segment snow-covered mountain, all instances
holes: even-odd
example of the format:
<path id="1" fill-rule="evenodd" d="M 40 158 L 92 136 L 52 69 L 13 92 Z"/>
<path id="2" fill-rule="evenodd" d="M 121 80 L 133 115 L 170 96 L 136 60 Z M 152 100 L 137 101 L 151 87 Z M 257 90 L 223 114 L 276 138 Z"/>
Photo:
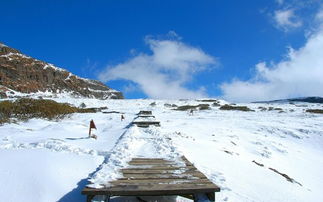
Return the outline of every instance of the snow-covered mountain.
<path id="1" fill-rule="evenodd" d="M 123 97 L 122 93 L 112 89 L 98 81 L 81 78 L 71 73 L 66 70 L 45 62 L 30 57 L 23 54 L 17 50 L 0 43 L 0 97 L 8 97 L 28 95 L 28 93 L 46 93 L 46 95 L 53 95 L 57 93 L 67 93 L 75 97 L 86 97 L 102 99 L 122 99 Z"/>
<path id="2" fill-rule="evenodd" d="M 174 159 L 183 154 L 213 182 L 221 187 L 221 192 L 216 194 L 216 202 L 253 202 L 257 201 L 268 202 L 284 202 L 288 201 L 305 202 L 323 201 L 322 189 L 323 185 L 323 114 L 308 113 L 307 109 L 322 109 L 322 104 L 312 103 L 305 104 L 279 103 L 258 103 L 244 104 L 250 111 L 221 110 L 221 106 L 229 103 L 224 101 L 200 100 L 119 100 L 73 99 L 66 98 L 53 98 L 59 102 L 67 102 L 77 106 L 84 102 L 87 106 L 100 107 L 109 107 L 105 111 L 94 113 L 76 114 L 59 121 L 52 121 L 37 119 L 0 126 L 0 193 L 3 201 L 24 201 L 28 202 L 55 201 L 65 202 L 86 201 L 80 191 L 90 182 L 99 185 L 110 179 L 120 177 L 120 170 L 131 157 L 152 157 Z M 130 124 L 140 110 L 151 110 L 162 126 L 143 129 Z M 209 108 L 194 111 L 192 116 L 188 111 L 175 110 L 179 106 L 197 106 L 201 104 L 209 104 Z M 98 136 L 97 140 L 87 138 L 89 123 L 92 118 L 98 130 L 93 132 Z M 188 201 L 179 197 L 163 201 Z M 125 120 L 121 122 L 120 113 L 124 114 Z M 135 197 L 127 201 L 138 201 Z M 238 107 L 243 104 L 232 105 Z M 114 199 L 111 201 L 123 201 Z"/>

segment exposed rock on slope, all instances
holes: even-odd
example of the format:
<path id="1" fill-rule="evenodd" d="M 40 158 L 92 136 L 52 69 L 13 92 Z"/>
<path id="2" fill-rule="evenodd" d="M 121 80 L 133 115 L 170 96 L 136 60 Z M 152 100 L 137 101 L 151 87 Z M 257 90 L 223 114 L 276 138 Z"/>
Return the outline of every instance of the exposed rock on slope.
<path id="1" fill-rule="evenodd" d="M 0 43 L 0 89 L 1 97 L 5 97 L 5 92 L 9 89 L 24 93 L 31 93 L 40 91 L 45 93 L 46 91 L 56 93 L 69 92 L 73 95 L 78 96 L 90 97 L 102 99 L 122 99 L 123 97 L 122 93 L 110 88 L 98 81 L 81 78 L 63 69 L 56 67 L 53 65 L 27 56 L 21 53 L 17 50 Z"/>

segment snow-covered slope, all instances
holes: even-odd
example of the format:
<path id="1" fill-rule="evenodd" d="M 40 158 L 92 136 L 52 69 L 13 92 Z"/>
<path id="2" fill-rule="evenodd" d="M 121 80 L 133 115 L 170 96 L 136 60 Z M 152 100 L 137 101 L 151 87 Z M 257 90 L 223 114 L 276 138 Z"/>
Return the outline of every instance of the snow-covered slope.
<path id="1" fill-rule="evenodd" d="M 105 112 L 114 111 L 124 113 L 125 120 L 121 122 L 119 113 L 108 113 L 76 114 L 59 121 L 50 121 L 37 119 L 0 126 L 0 187 L 1 201 L 37 201 L 81 201 L 86 199 L 80 193 L 84 186 L 90 182 L 95 186 L 120 176 L 119 170 L 131 157 L 161 157 L 176 160 L 180 155 L 184 155 L 213 182 L 221 187 L 221 192 L 216 194 L 216 201 L 323 201 L 321 190 L 323 183 L 323 115 L 306 113 L 305 110 L 311 108 L 322 108 L 321 104 L 267 104 L 263 103 L 253 104 L 244 104 L 256 112 L 228 111 L 220 110 L 218 106 L 211 106 L 211 110 L 194 111 L 192 116 L 186 111 L 176 111 L 167 104 L 186 105 L 197 105 L 203 102 L 185 100 L 180 101 L 168 100 L 117 100 L 71 99 L 67 97 L 58 97 L 56 101 L 69 102 L 77 106 L 84 102 L 88 107 L 109 107 Z M 129 125 L 140 110 L 152 110 L 157 120 L 161 121 L 161 127 L 139 128 Z M 98 130 L 94 132 L 98 136 L 98 140 L 88 139 L 88 125 L 93 118 Z M 263 110 L 270 107 L 282 109 L 270 110 Z M 288 180 L 281 174 L 286 174 L 290 179 Z M 150 105 L 153 101 L 157 105 Z"/>

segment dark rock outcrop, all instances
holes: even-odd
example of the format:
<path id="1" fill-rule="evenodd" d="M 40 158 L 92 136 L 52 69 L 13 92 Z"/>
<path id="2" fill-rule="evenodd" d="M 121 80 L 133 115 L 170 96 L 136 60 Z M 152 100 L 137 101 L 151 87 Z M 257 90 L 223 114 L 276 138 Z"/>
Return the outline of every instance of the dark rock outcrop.
<path id="1" fill-rule="evenodd" d="M 104 84 L 98 81 L 81 78 L 71 73 L 64 69 L 58 68 L 53 65 L 27 56 L 21 53 L 17 50 L 0 43 L 0 86 L 0 92 L 2 92 L 1 97 L 5 97 L 4 92 L 7 89 L 11 89 L 22 93 L 45 92 L 47 91 L 55 93 L 68 92 L 75 96 L 103 99 L 123 99 L 122 93 L 108 87 Z"/>

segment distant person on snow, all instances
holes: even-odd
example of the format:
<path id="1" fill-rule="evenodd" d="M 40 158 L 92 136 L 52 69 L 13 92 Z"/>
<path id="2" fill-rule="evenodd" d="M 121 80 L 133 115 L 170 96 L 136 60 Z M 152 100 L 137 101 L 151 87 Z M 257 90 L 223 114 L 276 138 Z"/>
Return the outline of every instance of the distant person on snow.
<path id="1" fill-rule="evenodd" d="M 193 109 L 190 109 L 189 114 L 189 115 L 193 115 Z"/>
<path id="2" fill-rule="evenodd" d="M 125 120 L 125 118 L 123 114 L 121 116 L 121 121 Z"/>

